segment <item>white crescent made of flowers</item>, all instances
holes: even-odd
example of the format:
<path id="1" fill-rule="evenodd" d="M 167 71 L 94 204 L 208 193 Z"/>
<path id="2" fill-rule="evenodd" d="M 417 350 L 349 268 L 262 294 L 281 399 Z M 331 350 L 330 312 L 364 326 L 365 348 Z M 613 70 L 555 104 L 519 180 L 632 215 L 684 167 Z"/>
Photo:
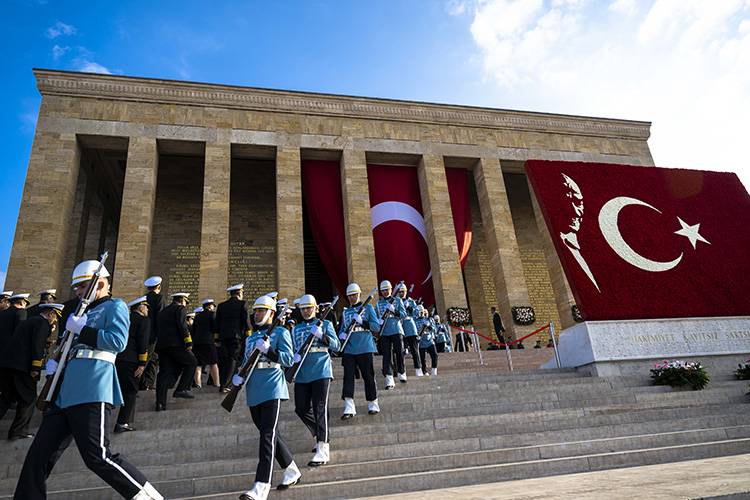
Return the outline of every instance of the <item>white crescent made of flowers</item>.
<path id="1" fill-rule="evenodd" d="M 412 226 L 419 232 L 427 245 L 427 238 L 426 229 L 423 216 L 414 208 L 406 203 L 394 201 L 387 202 L 383 202 L 371 207 L 371 218 L 372 230 L 384 223 L 390 221 L 399 221 L 404 222 Z M 425 284 L 431 277 L 431 271 L 422 283 Z"/>
<path id="2" fill-rule="evenodd" d="M 649 272 L 660 272 L 667 271 L 677 266 L 683 257 L 683 252 L 675 260 L 664 262 L 651 260 L 639 254 L 625 241 L 618 227 L 618 219 L 620 211 L 625 207 L 631 205 L 645 206 L 661 214 L 661 211 L 647 203 L 631 197 L 615 197 L 604 204 L 599 214 L 598 220 L 601 232 L 608 244 L 618 256 L 633 266 Z"/>

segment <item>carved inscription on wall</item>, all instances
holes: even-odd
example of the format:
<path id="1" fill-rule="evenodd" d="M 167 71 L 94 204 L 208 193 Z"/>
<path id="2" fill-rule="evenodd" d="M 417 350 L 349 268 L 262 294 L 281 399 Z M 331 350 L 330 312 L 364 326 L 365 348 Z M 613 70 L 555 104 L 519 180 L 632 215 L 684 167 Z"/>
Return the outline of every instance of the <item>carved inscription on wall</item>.
<path id="1" fill-rule="evenodd" d="M 175 247 L 170 250 L 171 263 L 167 277 L 168 294 L 179 292 L 186 292 L 190 293 L 194 303 L 198 299 L 197 295 L 199 280 L 199 261 L 200 247 L 196 245 L 181 245 Z"/>
<path id="2" fill-rule="evenodd" d="M 535 311 L 537 325 L 542 325 L 551 321 L 559 327 L 560 323 L 553 290 L 544 252 L 540 249 L 520 248 L 520 254 L 531 305 Z M 537 336 L 545 343 L 549 338 L 549 331 L 545 330 Z"/>
<path id="3" fill-rule="evenodd" d="M 229 255 L 229 283 L 245 283 L 246 297 L 251 300 L 258 296 L 275 290 L 276 282 L 275 246 L 253 244 L 253 241 L 240 240 L 230 242 Z"/>

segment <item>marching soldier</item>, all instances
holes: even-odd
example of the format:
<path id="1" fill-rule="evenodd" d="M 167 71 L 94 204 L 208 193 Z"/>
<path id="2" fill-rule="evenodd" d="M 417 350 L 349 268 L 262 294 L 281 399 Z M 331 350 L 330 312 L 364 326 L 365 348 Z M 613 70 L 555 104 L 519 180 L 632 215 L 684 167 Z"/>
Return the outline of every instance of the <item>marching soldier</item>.
<path id="1" fill-rule="evenodd" d="M 158 318 L 159 314 L 165 307 L 163 298 L 161 291 L 162 277 L 158 276 L 151 276 L 143 282 L 147 290 L 146 294 L 148 305 L 150 328 L 149 340 L 148 361 L 142 378 L 140 384 L 142 390 L 152 390 L 155 385 L 159 363 L 159 357 L 155 350 L 156 343 L 158 336 Z"/>
<path id="2" fill-rule="evenodd" d="M 204 366 L 209 366 L 209 376 L 208 385 L 212 380 L 214 385 L 219 387 L 219 375 L 217 350 L 214 342 L 215 320 L 215 310 L 216 306 L 213 299 L 207 298 L 202 301 L 202 310 L 196 314 L 193 327 L 193 352 L 197 359 L 198 364 L 195 375 L 194 383 L 198 388 L 202 388 L 202 370 Z"/>
<path id="3" fill-rule="evenodd" d="M 230 295 L 229 299 L 219 304 L 217 310 L 215 327 L 218 334 L 220 346 L 219 353 L 219 371 L 221 388 L 221 392 L 228 392 L 232 374 L 236 371 L 237 365 L 242 355 L 242 343 L 250 329 L 248 307 L 246 302 L 243 298 L 243 284 L 237 284 L 226 288 Z"/>
<path id="4" fill-rule="evenodd" d="M 9 297 L 9 307 L 5 310 L 0 312 L 0 352 L 6 348 L 10 341 L 16 329 L 27 317 L 27 313 L 26 308 L 28 304 L 28 298 L 29 294 L 14 294 Z"/>
<path id="5" fill-rule="evenodd" d="M 3 291 L 1 292 L 0 293 L 0 312 L 1 312 L 9 308 L 10 304 L 9 299 L 13 294 L 13 291 Z"/>
<path id="6" fill-rule="evenodd" d="M 86 466 L 126 498 L 162 500 L 162 496 L 147 480 L 142 473 L 118 454 L 112 455 L 109 449 L 109 422 L 112 405 L 118 406 L 123 403 L 114 364 L 116 355 L 126 347 L 129 325 L 128 308 L 122 300 L 110 298 L 109 271 L 103 268 L 96 284 L 96 298 L 81 316 L 70 315 L 65 328 L 75 337 L 58 396 L 51 407 L 45 412 L 40 426 L 26 456 L 16 489 L 14 499 L 46 499 L 46 481 L 56 462 L 73 439 Z M 72 286 L 77 296 L 83 296 L 100 263 L 93 260 L 80 263 L 73 271 Z M 45 369 L 49 376 L 57 369 L 56 360 L 49 359 Z"/>
<path id="7" fill-rule="evenodd" d="M 382 344 L 383 372 L 385 379 L 385 390 L 393 389 L 395 385 L 392 368 L 392 356 L 395 356 L 396 367 L 400 383 L 407 383 L 407 378 L 404 367 L 403 344 L 403 329 L 401 320 L 408 316 L 400 298 L 393 295 L 391 281 L 383 280 L 379 287 L 381 297 L 378 301 L 377 307 L 381 320 L 385 321 L 380 335 Z"/>
<path id="8" fill-rule="evenodd" d="M 316 317 L 317 302 L 313 295 L 305 294 L 300 299 L 299 306 L 303 321 L 296 325 L 292 333 L 293 348 L 296 352 L 294 362 L 298 362 L 302 346 L 311 334 L 315 337 L 306 357 L 300 366 L 295 381 L 294 389 L 295 397 L 295 412 L 316 439 L 316 451 L 308 465 L 314 467 L 326 464 L 330 460 L 328 422 L 328 398 L 330 382 L 333 378 L 332 363 L 329 350 L 338 350 L 339 344 L 333 325 L 330 321 L 323 319 L 319 321 Z"/>
<path id="9" fill-rule="evenodd" d="M 124 405 L 120 408 L 114 432 L 119 433 L 137 430 L 132 426 L 134 419 L 137 393 L 139 389 L 139 379 L 143 374 L 147 363 L 150 334 L 150 321 L 148 317 L 149 308 L 147 296 L 143 295 L 127 304 L 130 310 L 130 325 L 127 345 L 123 351 L 118 354 L 115 364 L 120 385 L 123 395 Z"/>
<path id="10" fill-rule="evenodd" d="M 435 327 L 435 336 L 436 334 L 435 342 L 437 353 L 448 352 L 452 352 L 451 338 L 446 325 L 440 321 L 440 316 L 436 314 L 433 316 L 433 320 Z"/>
<path id="11" fill-rule="evenodd" d="M 32 306 L 28 307 L 27 312 L 27 317 L 32 317 L 38 315 L 40 312 L 40 306 L 43 304 L 54 303 L 56 299 L 56 289 L 50 289 L 39 292 L 39 299 L 38 303 Z"/>
<path id="12" fill-rule="evenodd" d="M 403 319 L 402 324 L 404 332 L 404 342 L 406 346 L 411 354 L 415 371 L 415 375 L 419 377 L 423 376 L 422 369 L 418 352 L 418 343 L 419 345 L 418 330 L 416 324 L 416 320 L 419 316 L 417 304 L 413 299 L 407 296 L 407 286 L 402 282 L 396 286 L 396 294 L 403 302 L 408 317 Z"/>
<path id="13" fill-rule="evenodd" d="M 342 392 L 344 407 L 341 419 L 346 420 L 350 419 L 356 415 L 356 406 L 354 400 L 355 372 L 358 369 L 362 376 L 365 387 L 365 394 L 368 405 L 368 412 L 371 416 L 380 412 L 377 395 L 377 389 L 374 374 L 374 363 L 373 356 L 377 350 L 372 332 L 379 331 L 380 322 L 372 305 L 368 304 L 359 315 L 358 312 L 362 305 L 360 298 L 361 290 L 357 283 L 350 283 L 346 289 L 346 293 L 349 306 L 344 308 L 341 319 L 339 338 L 341 342 L 346 341 L 346 333 L 348 326 L 355 322 L 351 335 L 342 355 L 342 363 L 344 370 L 344 378 Z"/>
<path id="14" fill-rule="evenodd" d="M 0 355 L 0 410 L 0 419 L 5 415 L 12 403 L 16 403 L 16 414 L 8 432 L 8 439 L 13 440 L 34 437 L 28 431 L 27 427 L 32 417 L 37 391 L 37 386 L 46 353 L 46 341 L 50 333 L 52 325 L 56 324 L 64 307 L 60 304 L 43 303 L 39 309 L 39 314 L 26 320 L 18 326 L 5 350 Z"/>
<path id="15" fill-rule="evenodd" d="M 292 365 L 293 361 L 292 343 L 290 333 L 284 328 L 278 325 L 273 331 L 269 331 L 276 313 L 276 301 L 268 295 L 258 297 L 253 306 L 255 330 L 246 338 L 244 352 L 246 360 L 256 348 L 260 351 L 261 355 L 246 384 L 246 400 L 253 422 L 260 433 L 259 458 L 254 481 L 251 489 L 240 495 L 240 500 L 265 500 L 269 494 L 274 458 L 284 470 L 283 479 L 276 489 L 283 490 L 297 483 L 302 475 L 285 441 L 277 429 L 281 402 L 289 398 L 288 389 L 283 369 Z M 235 385 L 240 385 L 245 381 L 238 375 L 234 375 L 231 382 Z"/>
<path id="16" fill-rule="evenodd" d="M 183 292 L 172 293 L 172 303 L 159 314 L 158 321 L 159 334 L 156 344 L 156 350 L 160 359 L 160 367 L 156 383 L 156 411 L 164 411 L 166 407 L 167 391 L 179 373 L 179 381 L 172 397 L 176 398 L 193 399 L 194 397 L 190 390 L 197 364 L 195 357 L 192 352 L 192 340 L 187 322 L 187 307 L 189 293 Z"/>
<path id="17" fill-rule="evenodd" d="M 421 332 L 419 342 L 419 354 L 424 372 L 424 375 L 428 375 L 426 361 L 426 354 L 429 353 L 431 360 L 431 376 L 437 376 L 438 357 L 435 344 L 436 332 L 436 328 L 434 323 L 427 310 L 419 305 L 419 318 L 417 326 Z"/>

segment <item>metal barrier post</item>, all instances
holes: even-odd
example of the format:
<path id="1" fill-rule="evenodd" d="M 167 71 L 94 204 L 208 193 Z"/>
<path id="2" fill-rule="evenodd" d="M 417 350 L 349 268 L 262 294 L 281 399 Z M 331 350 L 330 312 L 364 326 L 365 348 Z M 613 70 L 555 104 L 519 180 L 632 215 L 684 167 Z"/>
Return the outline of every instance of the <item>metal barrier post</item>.
<path id="1" fill-rule="evenodd" d="M 513 373 L 513 367 L 512 358 L 509 345 L 506 342 L 505 346 L 505 350 L 508 364 L 509 371 Z"/>
<path id="2" fill-rule="evenodd" d="M 476 332 L 472 332 L 474 347 L 475 352 L 477 352 L 479 357 L 480 365 L 484 365 L 483 358 L 480 345 L 479 346 L 479 341 L 478 336 Z"/>
<path id="3" fill-rule="evenodd" d="M 561 360 L 559 355 L 557 343 L 555 337 L 555 333 L 554 326 L 553 322 L 550 322 L 549 325 L 550 334 L 553 346 L 554 353 L 556 361 L 557 367 L 561 369 Z"/>

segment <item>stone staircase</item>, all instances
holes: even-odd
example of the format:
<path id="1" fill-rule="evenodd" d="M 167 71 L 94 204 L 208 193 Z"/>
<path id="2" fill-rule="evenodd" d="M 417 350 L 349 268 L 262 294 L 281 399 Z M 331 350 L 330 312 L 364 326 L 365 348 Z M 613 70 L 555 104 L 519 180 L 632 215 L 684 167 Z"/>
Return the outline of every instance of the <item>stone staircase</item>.
<path id="1" fill-rule="evenodd" d="M 633 379 L 585 377 L 571 370 L 537 370 L 551 355 L 550 349 L 513 351 L 514 373 L 508 373 L 504 352 L 483 352 L 486 365 L 479 368 L 476 353 L 441 354 L 438 377 L 411 378 L 392 391 L 380 391 L 381 415 L 368 416 L 360 382 L 357 387 L 358 416 L 344 423 L 340 419 L 341 363 L 335 362 L 337 379 L 331 387 L 331 464 L 317 469 L 306 468 L 314 441 L 294 414 L 291 400 L 282 406 L 281 429 L 303 471 L 302 483 L 281 494 L 272 489 L 271 498 L 306 499 L 351 498 L 633 466 L 746 453 L 750 453 L 750 417 L 746 382 L 731 381 L 730 374 L 713 374 L 714 380 L 704 392 L 680 391 L 647 385 Z M 242 395 L 231 415 L 218 406 L 221 396 L 210 387 L 192 401 L 172 400 L 166 413 L 153 412 L 153 392 L 140 393 L 136 426 L 140 431 L 111 437 L 113 453 L 120 453 L 136 464 L 167 498 L 234 499 L 252 483 L 257 460 L 257 437 Z M 64 453 L 48 482 L 49 499 L 107 499 L 119 497 L 83 465 L 75 448 Z M 0 499 L 12 494 L 29 441 L 0 442 Z M 0 425 L 0 432 L 7 433 L 8 417 Z M 275 465 L 274 484 L 279 482 L 281 473 Z"/>

